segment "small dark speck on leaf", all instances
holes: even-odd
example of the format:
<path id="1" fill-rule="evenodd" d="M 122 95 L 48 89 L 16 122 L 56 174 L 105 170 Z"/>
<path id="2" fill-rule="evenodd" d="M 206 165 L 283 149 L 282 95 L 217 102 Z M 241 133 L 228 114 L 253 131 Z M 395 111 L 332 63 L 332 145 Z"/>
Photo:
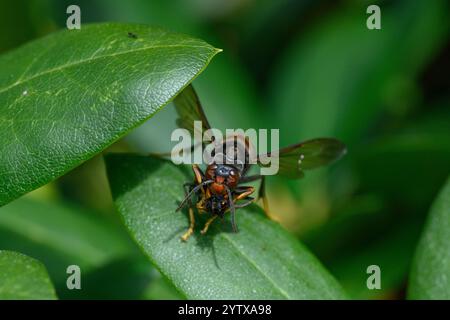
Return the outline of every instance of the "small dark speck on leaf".
<path id="1" fill-rule="evenodd" d="M 135 39 L 137 39 L 137 35 L 131 32 L 128 32 L 128 37 Z"/>

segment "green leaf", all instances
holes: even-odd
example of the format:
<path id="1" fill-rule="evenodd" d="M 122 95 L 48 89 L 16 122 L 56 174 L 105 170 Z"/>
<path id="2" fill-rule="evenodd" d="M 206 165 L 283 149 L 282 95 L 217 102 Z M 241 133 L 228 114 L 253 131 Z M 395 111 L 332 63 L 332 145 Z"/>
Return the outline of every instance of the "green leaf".
<path id="1" fill-rule="evenodd" d="M 140 252 L 138 248 L 131 240 L 125 230 L 106 217 L 100 216 L 92 212 L 64 203 L 48 203 L 31 199 L 26 196 L 10 203 L 0 209 L 0 248 L 8 250 L 18 251 L 38 259 L 46 265 L 57 290 L 59 297 L 63 298 L 78 295 L 83 298 L 89 297 L 90 292 L 88 288 L 94 287 L 98 280 L 89 274 L 107 266 L 114 261 L 127 258 L 127 263 L 145 261 L 145 257 Z M 66 270 L 68 266 L 74 264 L 80 266 L 83 273 L 83 290 L 79 292 L 67 290 L 66 283 L 67 275 Z M 127 291 L 122 287 L 120 292 L 125 299 Z M 99 287 L 96 292 L 98 297 L 103 287 Z M 116 280 L 111 285 L 117 284 Z M 129 267 L 130 273 L 133 267 Z M 152 267 L 148 266 L 149 272 Z"/>
<path id="2" fill-rule="evenodd" d="M 103 24 L 83 25 L 81 30 L 65 30 L 30 43 L 0 57 L 0 168 L 0 206 L 60 176 L 101 151 L 150 117 L 168 102 L 200 73 L 219 50 L 200 40 L 143 25 L 121 24 Z M 136 39 L 128 36 L 128 31 L 138 35 Z"/>
<path id="3" fill-rule="evenodd" d="M 15 252 L 0 250 L 0 300 L 13 299 L 24 299 L 28 300 L 33 299 L 56 299 L 56 295 L 54 289 L 44 266 L 38 261 L 22 254 Z"/>
<path id="4" fill-rule="evenodd" d="M 413 299 L 450 299 L 450 178 L 448 178 L 446 183 L 442 190 L 433 204 L 423 233 L 421 239 L 417 248 L 410 276 L 410 281 L 408 289 L 408 298 Z"/>
<path id="5" fill-rule="evenodd" d="M 189 178 L 169 162 L 148 157 L 116 154 L 107 156 L 106 161 L 108 174 L 115 204 L 131 234 L 147 254 L 155 265 L 179 291 L 189 299 L 344 299 L 345 295 L 339 285 L 314 256 L 301 244 L 277 224 L 267 219 L 259 208 L 254 206 L 246 210 L 240 209 L 237 215 L 237 222 L 241 231 L 236 234 L 232 233 L 228 220 L 223 226 L 219 223 L 214 224 L 205 236 L 200 235 L 197 227 L 195 234 L 184 244 L 179 238 L 188 226 L 187 215 L 175 212 L 177 205 L 183 198 L 182 184 Z M 206 217 L 196 215 L 202 225 Z"/>
<path id="6" fill-rule="evenodd" d="M 195 89 L 201 98 L 202 105 L 211 124 L 216 128 L 223 130 L 227 128 L 250 128 L 268 127 L 263 125 L 265 119 L 269 114 L 260 110 L 264 105 L 264 100 L 257 94 L 256 87 L 248 72 L 248 66 L 235 57 L 234 51 L 236 44 L 232 45 L 217 35 L 204 18 L 195 8 L 195 3 L 183 0 L 168 1 L 164 0 L 139 0 L 131 2 L 121 1 L 100 0 L 96 2 L 104 20 L 119 21 L 132 21 L 162 25 L 172 30 L 190 34 L 220 46 L 225 51 L 208 66 L 208 71 L 201 74 L 194 82 Z M 144 124 L 127 136 L 127 141 L 141 152 L 167 151 L 172 147 L 170 139 L 160 139 L 164 136 L 170 137 L 172 131 L 176 128 L 175 124 L 176 114 L 174 107 L 170 105 L 157 113 L 152 121 Z M 227 86 L 217 86 L 216 83 L 227 83 Z"/>

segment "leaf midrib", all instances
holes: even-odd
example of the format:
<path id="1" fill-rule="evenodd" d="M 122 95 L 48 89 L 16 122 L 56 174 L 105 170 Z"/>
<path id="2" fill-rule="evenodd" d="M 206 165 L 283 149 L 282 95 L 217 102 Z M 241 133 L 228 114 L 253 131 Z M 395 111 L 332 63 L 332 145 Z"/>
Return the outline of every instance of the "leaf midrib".
<path id="1" fill-rule="evenodd" d="M 87 59 L 78 60 L 78 61 L 62 65 L 55 68 L 52 68 L 36 74 L 30 77 L 23 79 L 12 84 L 0 90 L 0 94 L 22 84 L 44 75 L 50 74 L 54 72 L 60 71 L 80 64 L 87 63 L 97 60 L 110 57 L 120 56 L 126 54 L 132 53 L 159 48 L 187 47 L 190 48 L 206 48 L 211 49 L 213 48 L 208 46 L 204 46 L 186 45 L 178 44 L 176 45 L 160 45 L 152 46 L 136 49 L 123 51 L 116 53 L 104 55 L 100 55 L 95 57 L 91 57 Z"/>

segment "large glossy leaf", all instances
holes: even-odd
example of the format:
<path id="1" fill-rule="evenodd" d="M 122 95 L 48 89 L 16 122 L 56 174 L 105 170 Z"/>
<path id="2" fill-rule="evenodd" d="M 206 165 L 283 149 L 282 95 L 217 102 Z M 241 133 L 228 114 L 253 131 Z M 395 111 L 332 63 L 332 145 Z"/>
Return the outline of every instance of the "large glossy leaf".
<path id="1" fill-rule="evenodd" d="M 417 249 L 410 276 L 410 281 L 408 289 L 408 297 L 412 299 L 450 299 L 450 177 L 433 204 L 423 233 Z"/>
<path id="2" fill-rule="evenodd" d="M 248 65 L 243 65 L 242 61 L 235 58 L 236 43 L 231 44 L 215 34 L 212 28 L 196 8 L 199 4 L 194 1 L 176 0 L 171 1 L 161 0 L 112 1 L 108 0 L 97 0 L 96 4 L 101 10 L 102 18 L 106 20 L 119 21 L 133 21 L 150 24 L 163 25 L 172 30 L 190 34 L 224 48 L 224 52 L 217 57 L 208 67 L 208 71 L 203 73 L 194 81 L 194 86 L 200 98 L 208 118 L 213 126 L 222 130 L 226 128 L 246 128 L 271 127 L 263 124 L 266 117 L 270 117 L 269 113 L 261 112 L 265 102 L 257 94 L 254 83 L 248 73 Z M 171 147 L 170 134 L 176 126 L 174 120 L 177 116 L 174 107 L 169 105 L 155 115 L 153 121 L 146 123 L 135 130 L 127 137 L 127 141 L 143 152 L 168 151 Z M 202 2 L 201 6 L 203 10 L 208 5 Z M 226 86 L 216 85 L 225 82 Z"/>
<path id="3" fill-rule="evenodd" d="M 56 178 L 102 150 L 155 113 L 200 73 L 219 50 L 200 40 L 142 25 L 118 24 L 83 25 L 81 30 L 61 31 L 23 46 L 0 57 L 0 177 L 0 206 L 5 203 Z M 128 32 L 134 33 L 138 38 L 129 37 Z"/>
<path id="4" fill-rule="evenodd" d="M 189 224 L 186 214 L 175 212 L 177 205 L 183 196 L 182 185 L 188 179 L 180 170 L 168 162 L 147 157 L 120 154 L 107 156 L 106 161 L 113 197 L 117 208 L 130 232 L 156 266 L 175 286 L 186 298 L 205 299 L 334 299 L 346 298 L 340 286 L 307 249 L 277 224 L 267 219 L 259 208 L 254 206 L 246 210 L 238 210 L 237 221 L 241 231 L 237 234 L 232 233 L 229 223 L 213 225 L 207 235 L 201 236 L 198 230 L 186 244 L 179 239 Z"/>
<path id="5" fill-rule="evenodd" d="M 22 254 L 16 252 L 0 250 L 0 300 L 11 299 L 55 299 L 56 295 L 46 270 L 44 266 L 38 261 Z"/>

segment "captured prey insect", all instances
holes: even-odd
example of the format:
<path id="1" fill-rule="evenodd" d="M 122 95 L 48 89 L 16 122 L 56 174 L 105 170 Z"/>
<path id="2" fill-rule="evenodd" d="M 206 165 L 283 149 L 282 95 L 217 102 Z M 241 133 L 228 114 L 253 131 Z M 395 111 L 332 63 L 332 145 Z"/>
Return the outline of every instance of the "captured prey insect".
<path id="1" fill-rule="evenodd" d="M 234 135 L 225 138 L 216 144 L 223 144 L 222 152 L 214 153 L 214 161 L 208 163 L 204 173 L 196 163 L 192 165 L 194 176 L 194 182 L 184 184 L 185 197 L 178 206 L 177 211 L 188 205 L 190 224 L 188 230 L 180 237 L 184 242 L 193 234 L 195 225 L 194 204 L 199 214 L 204 213 L 211 215 L 201 231 L 202 235 L 206 233 L 210 225 L 218 218 L 223 218 L 226 213 L 230 212 L 231 224 L 234 232 L 238 231 L 235 215 L 236 209 L 244 207 L 259 199 L 262 199 L 265 211 L 269 217 L 267 200 L 265 194 L 265 175 L 249 175 L 249 169 L 254 162 L 262 167 L 266 166 L 261 159 L 271 157 L 272 153 L 276 155 L 275 159 L 278 163 L 278 174 L 291 178 L 300 178 L 304 176 L 304 171 L 329 164 L 343 156 L 346 151 L 345 145 L 337 139 L 329 138 L 319 138 L 292 145 L 277 151 L 254 156 L 250 151 L 250 142 L 244 136 Z M 194 135 L 196 128 L 193 122 L 200 121 L 203 132 L 211 128 L 196 93 L 191 84 L 173 100 L 178 115 L 177 124 L 180 128 L 184 128 Z M 255 190 L 252 186 L 242 185 L 259 179 L 261 182 L 257 198 L 251 197 Z M 250 161 L 252 157 L 256 157 L 255 161 Z M 193 204 L 193 197 L 197 198 Z M 213 142 L 214 137 L 210 137 Z M 191 150 L 196 147 L 192 146 Z"/>

